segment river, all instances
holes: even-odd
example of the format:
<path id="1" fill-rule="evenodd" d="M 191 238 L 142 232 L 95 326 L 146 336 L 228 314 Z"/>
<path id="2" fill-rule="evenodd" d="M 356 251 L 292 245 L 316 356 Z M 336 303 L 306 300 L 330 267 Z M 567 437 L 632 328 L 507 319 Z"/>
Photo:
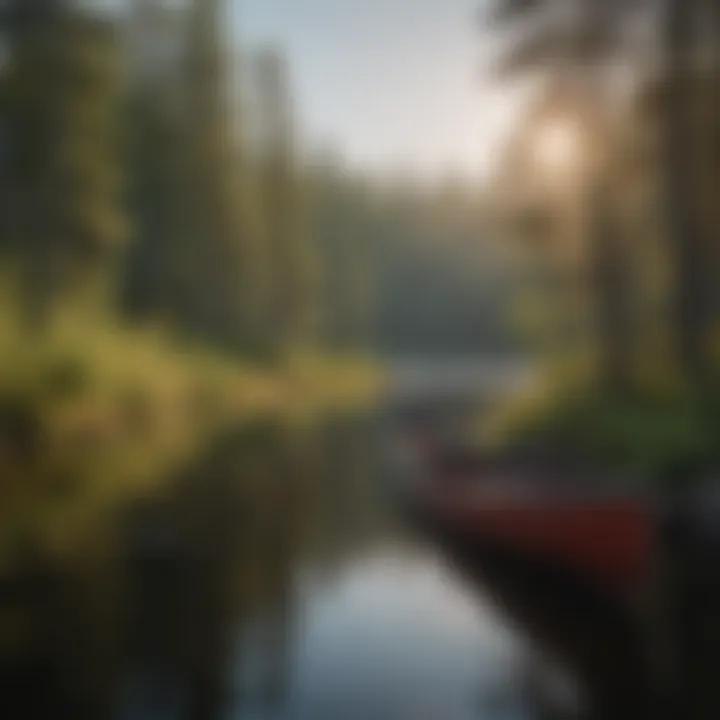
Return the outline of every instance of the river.
<path id="1" fill-rule="evenodd" d="M 355 477 L 359 466 L 355 464 L 334 481 L 336 495 L 321 481 L 323 508 L 305 507 L 312 519 L 301 533 L 306 539 L 288 544 L 293 552 L 280 552 L 281 576 L 271 583 L 281 593 L 262 599 L 228 622 L 199 614 L 193 620 L 209 624 L 200 634 L 224 633 L 230 637 L 220 660 L 210 663 L 223 679 L 207 686 L 223 698 L 209 701 L 214 717 L 254 720 L 514 720 L 534 717 L 524 691 L 524 657 L 521 646 L 478 592 L 470 587 L 431 545 L 409 532 L 388 509 L 383 483 Z M 159 678 L 145 667 L 131 682 L 124 701 L 123 720 L 155 720 L 185 717 L 192 703 L 180 674 L 165 676 L 163 692 L 158 693 Z M 332 467 L 359 456 L 372 460 L 372 454 L 352 436 L 339 443 L 334 432 Z M 259 573 L 257 565 L 267 550 L 267 545 L 237 561 L 234 568 L 244 577 Z M 276 532 L 280 527 L 259 525 L 259 533 Z M 210 717 L 208 709 L 194 713 L 198 717 Z M 173 666 L 166 654 L 160 665 Z M 174 587 L 185 588 L 182 578 Z"/>
<path id="2" fill-rule="evenodd" d="M 296 636 L 289 659 L 289 684 L 282 708 L 258 709 L 248 713 L 242 704 L 228 715 L 239 718 L 291 718 L 295 720 L 412 720 L 423 718 L 428 720 L 505 719 L 529 717 L 522 699 L 517 675 L 518 661 L 513 641 L 479 599 L 468 592 L 432 552 L 405 544 L 385 543 L 347 561 L 331 580 L 306 579 L 299 598 Z"/>
<path id="3" fill-rule="evenodd" d="M 38 560 L 0 587 L 0 691 L 12 717 L 87 720 L 431 720 L 515 720 L 534 717 L 526 688 L 526 657 L 520 641 L 503 625 L 477 589 L 471 589 L 435 548 L 413 534 L 390 508 L 377 437 L 386 438 L 387 429 L 375 415 L 370 419 L 335 418 L 320 431 L 291 430 L 271 424 L 231 432 L 182 474 L 163 497 L 147 498 L 115 519 L 82 558 L 60 567 Z"/>

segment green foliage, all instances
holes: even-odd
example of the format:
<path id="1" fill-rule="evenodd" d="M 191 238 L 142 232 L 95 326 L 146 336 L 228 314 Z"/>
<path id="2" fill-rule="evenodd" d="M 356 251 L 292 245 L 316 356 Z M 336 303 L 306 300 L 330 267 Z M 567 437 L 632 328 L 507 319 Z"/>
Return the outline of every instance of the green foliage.
<path id="1" fill-rule="evenodd" d="M 89 287 L 108 286 L 110 262 L 125 239 L 127 223 L 122 211 L 118 160 L 119 136 L 116 121 L 120 98 L 122 60 L 115 26 L 105 21 L 49 3 L 45 9 L 17 13 L 8 38 L 12 56 L 7 78 L 6 135 L 9 144 L 8 179 L 11 196 L 9 224 L 16 254 L 21 260 L 26 279 L 26 306 L 31 318 L 43 323 L 59 304 Z"/>
<path id="2" fill-rule="evenodd" d="M 720 452 L 716 440 L 716 430 L 720 416 L 720 394 L 712 393 L 699 397 L 690 390 L 665 386 L 659 389 L 647 389 L 623 396 L 600 392 L 583 382 L 566 382 L 554 383 L 532 397 L 525 397 L 506 407 L 492 421 L 492 426 L 485 429 L 496 443 L 524 447 L 548 448 L 568 455 L 592 468 L 620 474 L 627 479 L 671 489 L 706 480 L 709 471 L 720 463 Z"/>
<path id="3" fill-rule="evenodd" d="M 298 165 L 288 71 L 278 53 L 265 54 L 265 71 L 255 79 L 266 101 L 256 110 L 268 134 L 263 152 L 253 156 L 244 105 L 235 103 L 237 69 L 231 62 L 234 52 L 223 33 L 223 0 L 194 0 L 188 4 L 140 2 L 114 16 L 58 0 L 39 3 L 11 0 L 12 12 L 0 14 L 0 44 L 8 43 L 9 62 L 0 69 L 0 310 L 0 567 L 20 547 L 38 546 L 62 554 L 81 538 L 89 523 L 101 523 L 120 506 L 145 495 L 154 495 L 217 438 L 262 419 L 305 426 L 323 415 L 365 403 L 380 384 L 376 367 L 351 355 L 333 356 L 317 347 L 316 320 L 324 288 L 320 288 L 321 248 L 306 221 L 305 198 L 312 182 Z M 349 266 L 342 266 L 335 279 L 340 285 Z"/>
<path id="4" fill-rule="evenodd" d="M 603 3 L 581 0 L 571 3 L 575 12 L 563 19 L 553 13 L 555 2 L 496 0 L 495 20 L 514 37 L 499 66 L 510 76 L 538 71 L 548 81 L 514 144 L 510 161 L 527 158 L 527 139 L 543 114 L 569 115 L 579 122 L 590 142 L 601 149 L 600 181 L 589 204 L 581 232 L 587 272 L 572 271 L 586 286 L 594 317 L 582 339 L 586 349 L 595 348 L 600 362 L 574 382 L 552 383 L 538 396 L 504 412 L 506 442 L 545 444 L 579 454 L 589 463 L 603 467 L 618 467 L 662 484 L 690 481 L 716 469 L 720 460 L 714 441 L 720 422 L 717 382 L 717 357 L 713 357 L 712 338 L 717 321 L 717 294 L 713 287 L 718 268 L 716 247 L 717 155 L 709 150 L 717 145 L 718 109 L 716 93 L 720 39 L 717 9 L 705 0 L 670 0 L 662 10 L 639 3 Z M 635 96 L 612 127 L 602 127 L 602 101 L 608 86 L 604 69 L 622 63 L 635 86 Z M 665 61 L 661 73 L 648 72 L 645 55 L 626 44 L 628 26 L 640 22 L 660 39 Z M 560 230 L 533 226 L 533 214 L 520 218 L 520 231 L 537 236 L 547 235 L 558 245 Z M 563 314 L 554 308 L 542 316 L 537 307 L 523 308 L 525 318 L 542 321 L 546 341 L 549 316 L 556 326 Z M 647 389 L 658 368 L 672 367 L 679 379 Z M 572 377 L 578 376 L 568 349 L 578 345 L 565 341 L 558 343 Z M 569 212 L 540 193 L 537 197 L 558 214 Z M 697 63 L 696 48 L 706 42 L 707 62 Z M 561 297 L 551 287 L 544 297 Z M 523 167 L 515 168 L 514 178 L 522 177 Z M 708 28 L 701 38 L 701 16 Z M 549 256 L 548 242 L 541 248 Z"/>
<path id="5" fill-rule="evenodd" d="M 183 48 L 159 73 L 151 63 L 139 67 L 131 85 L 126 110 L 129 157 L 130 211 L 135 222 L 135 241 L 129 255 L 124 284 L 124 303 L 133 318 L 159 320 L 188 336 L 230 352 L 275 358 L 300 343 L 311 342 L 319 303 L 317 277 L 320 260 L 304 221 L 302 196 L 303 180 L 297 164 L 288 72 L 281 54 L 263 50 L 244 73 L 228 61 L 232 54 L 223 30 L 224 2 L 196 0 L 186 8 L 166 8 L 155 15 L 136 19 L 147 51 L 172 36 Z M 235 99 L 237 77 L 252 79 L 240 85 L 241 103 Z M 153 33 L 143 30 L 152 18 Z M 251 124 L 261 129 L 251 137 Z"/>
<path id="6" fill-rule="evenodd" d="M 0 514 L 0 567 L 12 557 L 15 540 L 23 538 L 53 553 L 66 553 L 81 539 L 88 526 L 131 501 L 155 495 L 222 433 L 267 419 L 286 424 L 312 424 L 329 413 L 363 406 L 376 394 L 380 381 L 376 367 L 359 359 L 312 355 L 294 357 L 273 370 L 220 357 L 200 346 L 193 346 L 156 331 L 122 328 L 76 312 L 38 334 L 28 334 L 10 292 L 0 297 L 0 487 L 4 496 Z"/>

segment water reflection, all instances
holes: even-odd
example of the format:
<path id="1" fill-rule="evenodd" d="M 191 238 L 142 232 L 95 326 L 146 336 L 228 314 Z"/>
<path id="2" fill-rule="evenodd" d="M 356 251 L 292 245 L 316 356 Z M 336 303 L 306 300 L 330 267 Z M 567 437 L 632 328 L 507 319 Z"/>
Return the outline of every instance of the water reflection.
<path id="1" fill-rule="evenodd" d="M 511 690 L 514 660 L 511 642 L 500 632 L 491 615 L 475 604 L 436 558 L 407 546 L 397 545 L 374 549 L 350 562 L 341 576 L 331 582 L 318 584 L 314 578 L 305 581 L 302 594 L 304 609 L 300 640 L 294 664 L 298 672 L 293 683 L 291 717 L 300 719 L 363 718 L 432 718 L 521 717 L 516 692 L 501 698 L 502 691 Z"/>
<path id="2" fill-rule="evenodd" d="M 173 491 L 138 504 L 107 525 L 87 554 L 59 565 L 38 557 L 0 587 L 0 685 L 8 717 L 142 720 L 239 718 L 253 720 L 399 720 L 527 717 L 517 682 L 517 652 L 494 618 L 429 549 L 399 536 L 367 477 L 377 472 L 372 447 L 372 423 L 337 417 L 322 431 L 282 427 L 270 423 L 232 432 L 172 484 Z"/>

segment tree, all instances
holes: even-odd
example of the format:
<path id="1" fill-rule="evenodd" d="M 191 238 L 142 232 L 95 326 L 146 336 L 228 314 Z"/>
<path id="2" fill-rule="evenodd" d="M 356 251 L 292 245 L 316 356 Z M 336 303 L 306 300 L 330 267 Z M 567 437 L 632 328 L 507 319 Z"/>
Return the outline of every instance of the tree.
<path id="1" fill-rule="evenodd" d="M 546 68 L 551 57 L 557 70 L 559 57 L 569 49 L 569 57 L 577 64 L 579 48 L 592 50 L 588 58 L 618 57 L 619 44 L 635 13 L 646 13 L 642 21 L 659 35 L 663 61 L 661 72 L 649 81 L 658 88 L 661 102 L 655 106 L 660 133 L 661 158 L 656 168 L 664 187 L 663 210 L 667 251 L 673 270 L 670 333 L 679 367 L 684 377 L 692 383 L 708 377 L 710 359 L 708 346 L 714 322 L 714 289 L 715 252 L 711 237 L 715 231 L 710 215 L 701 205 L 714 206 L 712 170 L 708 165 L 718 166 L 718 111 L 717 94 L 710 86 L 717 81 L 720 56 L 720 8 L 714 0 L 669 0 L 665 3 L 649 0 L 626 3 L 596 3 L 589 0 L 576 0 L 577 17 L 589 20 L 571 43 L 562 40 L 573 36 L 538 24 L 536 33 L 531 33 L 510 52 L 508 66 L 515 71 L 543 62 Z M 520 18 L 536 17 L 555 4 L 551 0 L 500 0 L 496 18 L 502 22 L 518 23 Z M 703 56 L 703 38 L 710 39 L 709 52 Z M 648 86 L 648 78 L 640 77 L 638 84 Z M 702 34 L 699 29 L 702 18 L 706 27 Z M 622 316 L 618 302 L 616 317 Z M 595 242 L 595 248 L 609 247 Z"/>
<path id="2" fill-rule="evenodd" d="M 120 56 L 116 29 L 109 21 L 65 6 L 60 0 L 39 0 L 11 4 L 9 39 L 10 66 L 7 91 L 7 170 L 13 190 L 12 241 L 25 272 L 26 308 L 34 324 L 45 325 L 58 305 L 83 291 L 108 291 L 112 262 L 125 236 L 125 219 L 122 212 L 118 151 L 117 113 L 120 94 Z"/>
<path id="3" fill-rule="evenodd" d="M 663 42 L 665 53 L 665 95 L 661 110 L 664 146 L 664 178 L 670 251 L 675 265 L 674 339 L 676 343 L 680 366 L 688 380 L 693 381 L 707 375 L 707 347 L 709 328 L 708 312 L 711 306 L 711 289 L 715 279 L 711 275 L 710 249 L 699 219 L 697 199 L 697 138 L 692 112 L 697 106 L 696 24 L 699 5 L 697 0 L 669 0 L 663 22 Z"/>
<path id="4" fill-rule="evenodd" d="M 500 71 L 511 76 L 542 70 L 545 76 L 545 91 L 570 99 L 575 120 L 582 126 L 587 137 L 585 152 L 589 154 L 583 191 L 585 195 L 587 275 L 593 309 L 593 323 L 598 349 L 599 381 L 607 387 L 615 391 L 627 386 L 632 367 L 628 279 L 625 272 L 621 232 L 614 218 L 611 170 L 615 155 L 614 119 L 608 115 L 607 108 L 611 102 L 607 72 L 623 55 L 623 34 L 624 24 L 633 5 L 614 1 L 598 3 L 593 0 L 576 0 L 572 4 L 543 0 L 499 0 L 494 6 L 493 18 L 502 26 L 515 29 L 516 39 L 501 61 Z"/>
<path id="5" fill-rule="evenodd" d="M 325 150 L 315 156 L 304 180 L 307 200 L 307 229 L 313 240 L 312 252 L 317 255 L 314 278 L 317 285 L 318 308 L 317 319 L 318 333 L 324 345 L 340 351 L 355 350 L 369 341 L 370 323 L 370 265 L 375 277 L 384 273 L 383 257 L 372 253 L 372 244 L 380 245 L 390 235 L 390 244 L 401 236 L 391 214 L 378 214 L 372 203 L 372 191 L 363 179 L 352 175 L 333 152 Z"/>
<path id="6" fill-rule="evenodd" d="M 241 115 L 229 99 L 230 77 L 228 44 L 223 36 L 223 3 L 219 0 L 194 0 L 183 14 L 176 59 L 170 63 L 169 76 L 159 79 L 172 89 L 170 102 L 166 93 L 155 102 L 146 94 L 146 141 L 160 140 L 160 147 L 155 150 L 156 168 L 145 166 L 146 180 L 155 184 L 155 204 L 149 201 L 144 213 L 146 223 L 144 259 L 146 274 L 157 263 L 161 287 L 154 290 L 152 303 L 179 328 L 195 338 L 236 351 L 246 350 L 250 342 L 253 244 L 257 242 L 257 229 L 247 191 L 248 174 L 239 140 Z M 172 131 L 163 138 L 164 127 Z"/>
<path id="7" fill-rule="evenodd" d="M 123 117 L 126 137 L 129 210 L 133 218 L 133 237 L 126 260 L 124 280 L 124 308 L 135 319 L 156 319 L 182 329 L 183 321 L 179 311 L 183 296 L 184 280 L 180 272 L 182 264 L 183 212 L 188 184 L 184 175 L 186 146 L 183 122 L 181 74 L 185 19 L 184 11 L 153 0 L 136 0 L 128 25 L 128 42 L 131 69 Z M 159 57 L 158 48 L 166 49 Z"/>
<path id="8" fill-rule="evenodd" d="M 256 88 L 258 143 L 259 199 L 261 204 L 264 230 L 263 277 L 265 286 L 263 290 L 267 342 L 277 350 L 307 343 L 313 335 L 313 327 L 317 325 L 317 253 L 305 228 L 301 178 L 296 157 L 293 112 L 286 61 L 279 52 L 271 49 L 258 53 L 256 60 Z"/>
<path id="9" fill-rule="evenodd" d="M 227 70 L 225 53 L 220 34 L 222 10 L 220 0 L 195 0 L 189 12 L 187 23 L 187 44 L 183 80 L 184 84 L 183 103 L 185 154 L 184 180 L 186 184 L 184 233 L 182 240 L 182 312 L 192 333 L 209 340 L 226 339 L 232 334 L 235 343 L 241 331 L 243 248 L 236 221 L 234 205 L 237 200 L 233 193 L 229 125 L 230 120 L 227 99 Z"/>

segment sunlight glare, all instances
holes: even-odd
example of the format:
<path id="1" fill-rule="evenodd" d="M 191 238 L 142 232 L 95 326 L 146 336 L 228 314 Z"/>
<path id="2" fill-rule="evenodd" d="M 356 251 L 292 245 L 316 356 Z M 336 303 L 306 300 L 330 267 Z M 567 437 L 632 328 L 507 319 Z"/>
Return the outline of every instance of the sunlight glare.
<path id="1" fill-rule="evenodd" d="M 537 134 L 534 145 L 534 160 L 541 171 L 557 174 L 564 174 L 576 168 L 581 161 L 582 149 L 581 133 L 578 126 L 568 120 L 556 120 L 540 129 Z"/>

